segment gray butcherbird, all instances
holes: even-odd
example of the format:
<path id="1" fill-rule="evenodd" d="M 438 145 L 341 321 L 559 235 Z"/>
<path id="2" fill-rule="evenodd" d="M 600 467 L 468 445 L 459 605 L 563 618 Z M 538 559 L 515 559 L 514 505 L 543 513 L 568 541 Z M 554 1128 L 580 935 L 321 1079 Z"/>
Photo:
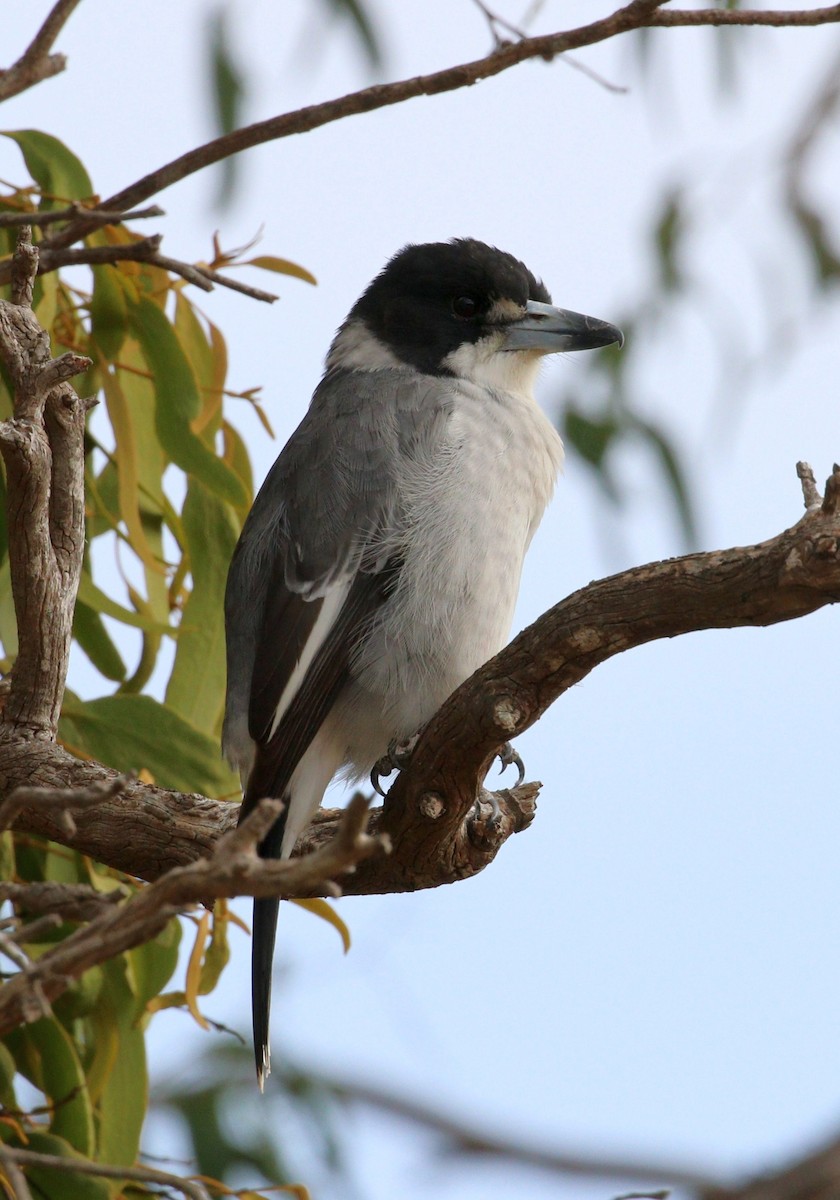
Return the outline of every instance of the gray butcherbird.
<path id="1" fill-rule="evenodd" d="M 274 464 L 252 507 L 231 563 L 225 602 L 228 672 L 224 749 L 244 781 L 243 817 L 262 796 L 283 797 L 286 808 L 259 848 L 264 857 L 288 857 L 337 770 L 359 780 L 395 744 L 415 734 L 464 680 L 502 647 L 509 633 L 525 553 L 553 490 L 564 452 L 559 435 L 535 403 L 532 390 L 542 355 L 623 343 L 621 331 L 606 322 L 554 307 L 545 286 L 516 258 L 473 239 L 408 246 L 391 259 L 358 300 L 334 339 L 308 412 Z M 252 969 L 254 1046 L 260 1088 L 269 1070 L 268 1021 L 278 900 L 257 899 L 254 906 Z"/>

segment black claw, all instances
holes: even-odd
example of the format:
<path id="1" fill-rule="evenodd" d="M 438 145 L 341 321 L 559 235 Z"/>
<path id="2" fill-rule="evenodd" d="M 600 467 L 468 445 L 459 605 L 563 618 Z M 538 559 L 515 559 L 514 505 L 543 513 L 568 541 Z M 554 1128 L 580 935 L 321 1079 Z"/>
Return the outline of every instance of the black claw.
<path id="1" fill-rule="evenodd" d="M 371 771 L 370 776 L 370 782 L 374 789 L 380 796 L 384 798 L 386 794 L 381 785 L 381 777 L 391 775 L 395 768 L 390 756 L 386 754 L 377 761 Z"/>
<path id="2" fill-rule="evenodd" d="M 524 782 L 526 770 L 524 763 L 521 757 L 510 743 L 506 743 L 499 752 L 497 756 L 500 762 L 500 772 L 504 772 L 509 766 L 516 766 L 518 773 L 518 778 L 515 786 L 518 787 Z"/>
<path id="3" fill-rule="evenodd" d="M 420 734 L 415 734 L 402 741 L 395 740 L 390 743 L 387 751 L 375 764 L 370 775 L 370 782 L 376 792 L 384 798 L 386 793 L 382 789 L 380 780 L 407 766 Z"/>

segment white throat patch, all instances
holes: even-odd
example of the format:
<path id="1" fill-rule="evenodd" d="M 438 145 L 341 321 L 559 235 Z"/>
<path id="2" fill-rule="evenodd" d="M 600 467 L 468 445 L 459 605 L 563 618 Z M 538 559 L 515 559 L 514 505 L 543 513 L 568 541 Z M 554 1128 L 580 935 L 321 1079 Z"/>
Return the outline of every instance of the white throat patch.
<path id="1" fill-rule="evenodd" d="M 505 351 L 500 348 L 503 338 L 503 334 L 492 334 L 474 343 L 464 343 L 444 358 L 443 364 L 458 377 L 474 384 L 526 397 L 532 400 L 534 387 L 543 355 L 537 351 Z"/>

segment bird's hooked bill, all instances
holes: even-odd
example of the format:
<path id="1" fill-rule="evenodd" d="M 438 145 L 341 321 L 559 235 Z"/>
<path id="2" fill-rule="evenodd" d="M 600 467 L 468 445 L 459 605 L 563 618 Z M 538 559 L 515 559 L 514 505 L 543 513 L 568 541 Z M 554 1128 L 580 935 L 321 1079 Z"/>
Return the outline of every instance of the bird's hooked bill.
<path id="1" fill-rule="evenodd" d="M 600 319 L 529 299 L 526 305 L 526 313 L 507 327 L 503 348 L 507 351 L 533 350 L 548 353 L 583 350 L 607 346 L 616 343 L 622 348 L 625 337 L 616 326 Z"/>

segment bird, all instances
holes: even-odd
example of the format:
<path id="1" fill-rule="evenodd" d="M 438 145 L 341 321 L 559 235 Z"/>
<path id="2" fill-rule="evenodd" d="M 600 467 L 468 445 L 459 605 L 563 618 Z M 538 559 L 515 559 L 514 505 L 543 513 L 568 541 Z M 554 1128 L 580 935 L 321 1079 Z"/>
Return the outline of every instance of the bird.
<path id="1" fill-rule="evenodd" d="M 282 797 L 285 807 L 257 850 L 263 858 L 288 858 L 338 771 L 349 781 L 364 778 L 390 749 L 416 735 L 457 687 L 503 646 L 509 636 L 524 556 L 553 491 L 564 455 L 561 437 L 534 400 L 533 387 L 543 355 L 624 343 L 620 330 L 608 322 L 553 306 L 546 286 L 516 257 L 470 237 L 407 246 L 393 256 L 365 289 L 334 337 L 308 411 L 270 470 L 247 517 L 230 564 L 225 597 L 227 685 L 222 749 L 242 780 L 241 821 L 262 797 Z M 255 899 L 252 946 L 252 1008 L 255 1063 L 261 1091 L 270 1070 L 269 1017 L 278 899 Z"/>

